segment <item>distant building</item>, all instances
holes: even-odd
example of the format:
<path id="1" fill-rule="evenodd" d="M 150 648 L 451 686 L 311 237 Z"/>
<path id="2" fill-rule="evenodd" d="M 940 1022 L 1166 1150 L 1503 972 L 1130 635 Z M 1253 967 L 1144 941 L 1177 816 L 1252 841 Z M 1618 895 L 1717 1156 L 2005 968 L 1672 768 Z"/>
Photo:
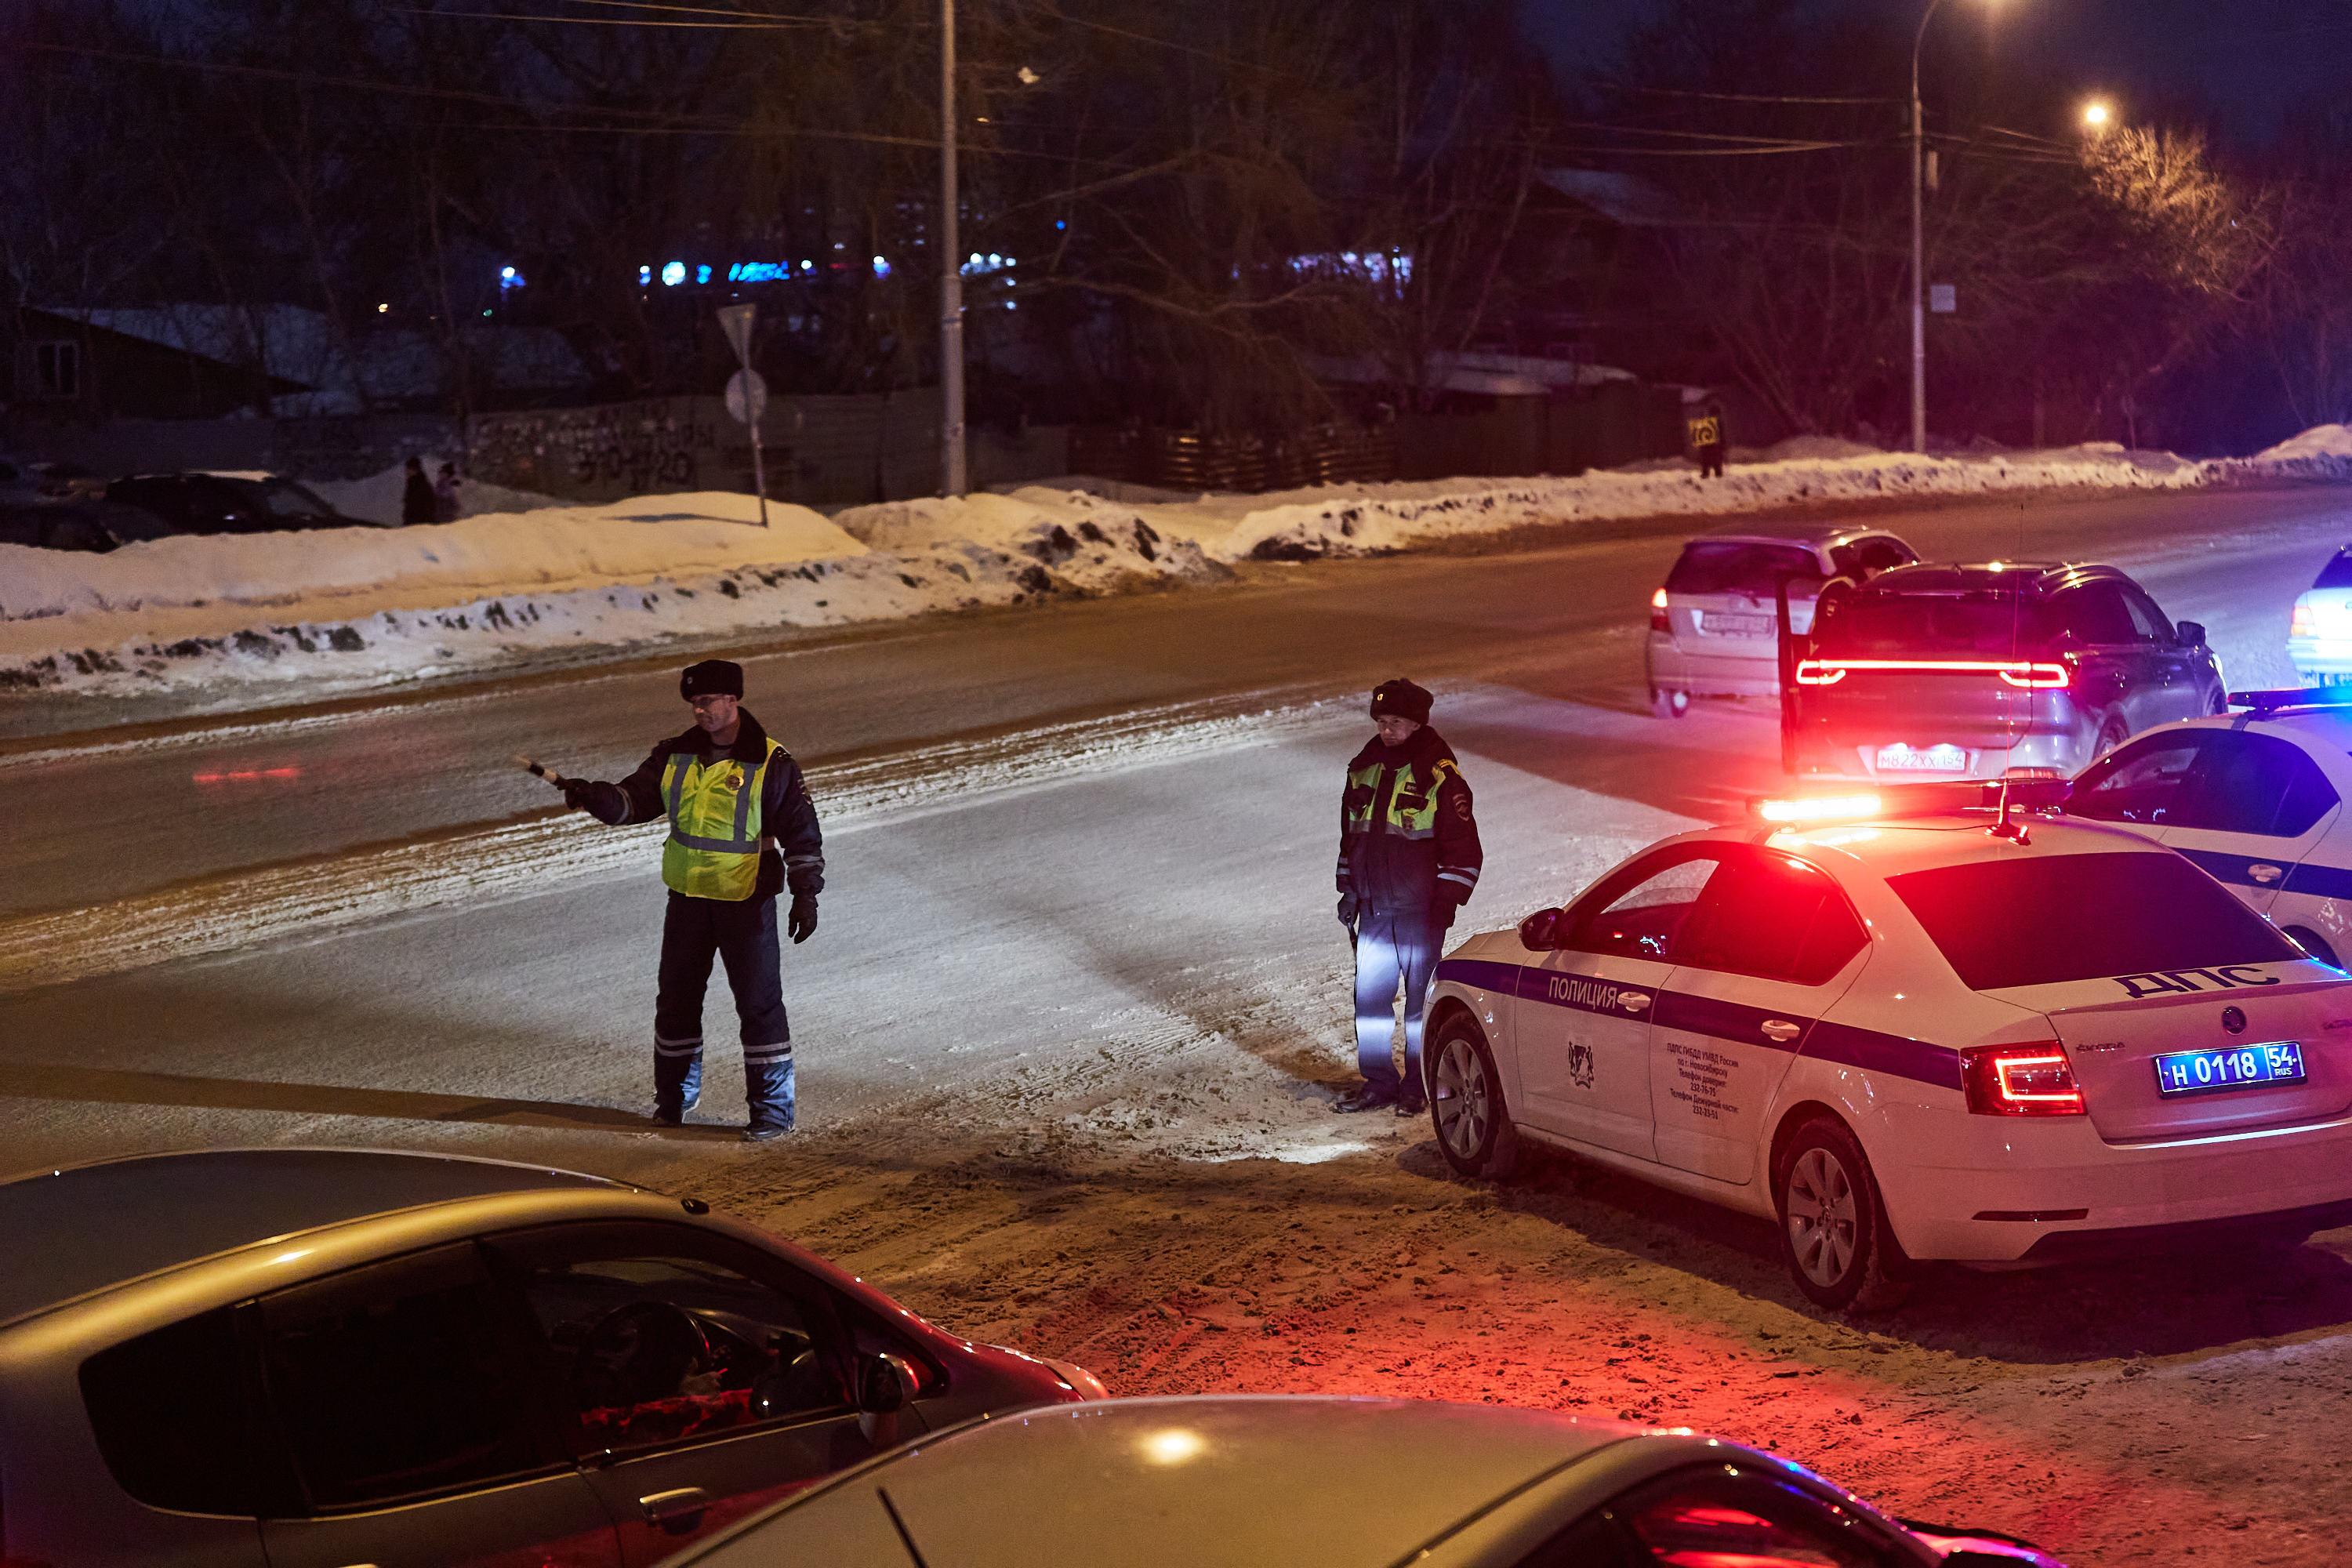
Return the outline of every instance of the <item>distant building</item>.
<path id="1" fill-rule="evenodd" d="M 523 407 L 576 395 L 589 387 L 593 376 L 561 332 L 495 323 L 466 326 L 452 343 L 444 334 L 404 327 L 373 327 L 346 335 L 322 312 L 293 305 L 246 307 L 183 304 L 136 308 L 24 307 L 0 321 L 8 376 L 0 384 L 12 417 L 21 422 L 100 422 L 115 418 L 189 419 L 284 417 L 447 409 L 463 378 L 471 407 Z"/>

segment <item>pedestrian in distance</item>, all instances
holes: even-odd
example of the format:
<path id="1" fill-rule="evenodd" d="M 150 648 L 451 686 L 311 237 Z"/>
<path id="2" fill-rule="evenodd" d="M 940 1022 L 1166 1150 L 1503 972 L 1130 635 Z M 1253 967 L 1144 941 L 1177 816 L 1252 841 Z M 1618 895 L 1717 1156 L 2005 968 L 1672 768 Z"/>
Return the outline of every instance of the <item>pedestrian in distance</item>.
<path id="1" fill-rule="evenodd" d="M 1727 433 L 1724 412 L 1719 400 L 1709 397 L 1701 402 L 1685 421 L 1694 459 L 1699 466 L 1701 479 L 1723 477 Z"/>
<path id="2" fill-rule="evenodd" d="M 426 474 L 421 458 L 413 456 L 406 459 L 402 515 L 404 526 L 436 521 L 437 505 L 435 489 Z"/>
<path id="3" fill-rule="evenodd" d="M 1355 945 L 1354 1005 L 1358 1067 L 1363 1081 L 1337 1108 L 1352 1113 L 1392 1106 L 1399 1116 L 1417 1115 L 1426 1105 L 1422 1058 L 1424 1005 L 1444 933 L 1475 886 L 1484 862 L 1471 791 L 1449 746 L 1429 723 L 1433 695 L 1407 679 L 1386 680 L 1373 691 L 1370 710 L 1378 732 L 1349 762 L 1341 803 L 1341 837 L 1337 867 L 1338 916 Z M 1403 1002 L 1404 1066 L 1400 1078 L 1393 1046 L 1400 986 Z"/>
<path id="4" fill-rule="evenodd" d="M 743 1140 L 760 1143 L 789 1133 L 795 1123 L 796 1089 L 792 1041 L 781 985 L 776 894 L 788 886 L 791 897 L 785 929 L 796 945 L 815 932 L 824 869 L 818 817 L 798 764 L 741 703 L 744 671 L 734 662 L 705 659 L 682 672 L 679 693 L 692 706 L 694 721 L 684 732 L 657 742 L 636 770 L 619 783 L 564 780 L 565 802 L 612 826 L 668 818 L 661 868 L 669 896 L 663 931 L 655 1017 L 655 1122 L 677 1126 L 698 1102 L 703 1068 L 702 1011 L 714 955 L 723 962 L 740 1019 L 750 1115 Z"/>
<path id="5" fill-rule="evenodd" d="M 460 508 L 459 491 L 461 481 L 454 462 L 445 460 L 441 465 L 438 476 L 434 484 L 436 521 L 446 523 L 457 521 Z"/>

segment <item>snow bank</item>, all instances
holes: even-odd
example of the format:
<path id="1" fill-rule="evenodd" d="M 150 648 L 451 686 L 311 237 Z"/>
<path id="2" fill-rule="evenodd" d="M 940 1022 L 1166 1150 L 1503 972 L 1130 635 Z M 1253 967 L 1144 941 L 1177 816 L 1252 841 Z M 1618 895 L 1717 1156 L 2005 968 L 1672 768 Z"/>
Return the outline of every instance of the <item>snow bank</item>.
<path id="1" fill-rule="evenodd" d="M 2253 461 L 2259 463 L 2280 463 L 2302 459 L 2335 458 L 2352 458 L 2352 428 L 2341 424 L 2329 423 L 2315 426 L 2257 455 Z"/>
<path id="2" fill-rule="evenodd" d="M 315 480 L 304 482 L 346 516 L 378 524 L 399 525 L 402 521 L 405 478 L 404 465 L 396 465 L 363 479 L 350 481 Z M 511 513 L 565 504 L 551 497 L 464 478 L 458 489 L 458 520 L 497 513 Z M 427 462 L 428 478 L 438 474 L 439 462 Z"/>
<path id="3" fill-rule="evenodd" d="M 1709 481 L 1678 460 L 1567 478 L 1454 480 L 1318 488 L 1262 496 L 1185 495 L 1082 481 L 850 509 L 830 520 L 804 508 L 772 502 L 764 530 L 753 498 L 727 491 L 662 495 L 586 508 L 522 495 L 516 508 L 437 526 L 154 541 L 99 556 L 0 545 L 0 688 L 137 694 L 236 682 L 302 679 L 316 692 L 512 663 L 524 657 L 877 619 L 1221 578 L 1228 563 L 1373 554 L 1519 528 L 1645 518 L 1711 518 L 1833 502 L 1901 501 L 2013 491 L 2171 489 L 2276 478 L 2352 479 L 2352 429 L 2323 426 L 2252 459 L 2200 462 L 2105 442 L 2053 450 L 1916 456 L 1812 437 L 1784 443 Z M 337 492 L 359 511 L 397 502 L 397 469 Z"/>
<path id="4" fill-rule="evenodd" d="M 988 510 L 978 541 L 934 525 L 871 526 L 895 547 L 877 550 L 809 509 L 771 502 L 762 530 L 755 498 L 725 491 L 645 497 L 593 508 L 553 506 L 440 525 L 164 539 L 100 555 L 0 545 L 0 689 L 70 689 L 107 695 L 153 693 L 222 684 L 302 680 L 309 695 L 512 663 L 519 656 L 908 616 L 1224 574 L 1198 550 L 1112 508 L 1097 521 L 1084 496 L 1047 511 L 1011 501 Z"/>

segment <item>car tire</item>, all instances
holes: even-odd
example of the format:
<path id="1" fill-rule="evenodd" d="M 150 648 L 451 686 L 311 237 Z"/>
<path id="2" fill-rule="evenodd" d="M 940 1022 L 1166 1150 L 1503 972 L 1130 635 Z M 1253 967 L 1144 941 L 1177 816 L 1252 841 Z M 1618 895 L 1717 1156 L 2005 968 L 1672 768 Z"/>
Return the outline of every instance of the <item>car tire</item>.
<path id="1" fill-rule="evenodd" d="M 1690 693 L 1686 690 L 1653 688 L 1651 691 L 1651 700 L 1654 715 L 1662 719 L 1679 719 L 1686 716 L 1690 703 Z"/>
<path id="2" fill-rule="evenodd" d="M 1799 1289 L 1815 1304 L 1832 1310 L 1881 1311 L 1898 1306 L 1909 1291 L 1911 1265 L 1888 1226 L 1876 1183 L 1859 1142 L 1843 1124 L 1831 1116 L 1818 1116 L 1801 1126 L 1780 1152 L 1773 1171 L 1773 1192 L 1783 1259 Z"/>
<path id="3" fill-rule="evenodd" d="M 1426 1068 L 1429 1110 L 1442 1154 L 1455 1171 L 1473 1179 L 1507 1181 L 1517 1169 L 1522 1147 L 1503 1095 L 1500 1075 L 1482 1030 L 1473 1017 L 1457 1012 L 1440 1030 L 1429 1049 Z"/>
<path id="4" fill-rule="evenodd" d="M 2284 927 L 2284 933 L 2299 946 L 2312 958 L 2332 968 L 2341 970 L 2343 966 L 2331 946 L 2327 942 L 2307 928 L 2297 926 Z"/>

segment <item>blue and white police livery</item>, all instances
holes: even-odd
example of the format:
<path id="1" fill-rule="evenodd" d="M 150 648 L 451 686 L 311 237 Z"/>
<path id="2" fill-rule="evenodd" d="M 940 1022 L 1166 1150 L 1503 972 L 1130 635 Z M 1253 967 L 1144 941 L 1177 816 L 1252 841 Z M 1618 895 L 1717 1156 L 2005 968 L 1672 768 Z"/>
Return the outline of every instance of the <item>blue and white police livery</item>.
<path id="1" fill-rule="evenodd" d="M 2009 818 L 1951 805 L 1972 786 L 1941 786 L 1942 816 L 1890 816 L 1872 798 L 1806 805 L 1800 816 L 1872 817 L 1718 826 L 1665 839 L 1622 863 L 1563 908 L 1466 942 L 1440 963 L 1427 1022 L 1431 1112 L 1446 1158 L 1466 1174 L 1505 1175 L 1525 1138 L 1557 1146 L 1682 1192 L 1775 1219 L 1797 1284 L 1823 1306 L 1890 1303 L 1913 1260 L 2032 1264 L 2220 1232 L 2296 1237 L 2352 1219 L 2352 980 L 2312 960 L 2190 863 L 2130 832 L 2038 815 Z"/>
<path id="2" fill-rule="evenodd" d="M 2065 805 L 2068 815 L 2134 829 L 2187 856 L 2319 959 L 2340 968 L 2352 955 L 2352 816 L 2343 805 L 2352 795 L 2352 690 L 2232 692 L 2233 713 L 2166 726 L 2137 738 L 2079 774 Z"/>

